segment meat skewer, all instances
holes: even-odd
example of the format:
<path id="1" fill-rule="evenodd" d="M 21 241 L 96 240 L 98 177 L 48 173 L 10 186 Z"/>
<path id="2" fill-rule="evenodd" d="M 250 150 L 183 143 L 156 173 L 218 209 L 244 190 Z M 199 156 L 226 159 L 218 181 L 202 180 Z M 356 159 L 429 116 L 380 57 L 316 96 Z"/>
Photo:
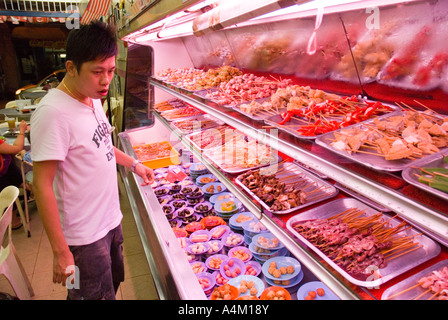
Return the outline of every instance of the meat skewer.
<path id="1" fill-rule="evenodd" d="M 409 253 L 422 247 L 422 246 L 414 242 L 414 236 L 399 235 L 408 229 L 406 223 L 400 223 L 392 228 L 388 227 L 389 220 L 395 217 L 383 221 L 383 216 L 381 212 L 376 213 L 368 216 L 363 216 L 365 212 L 356 208 L 351 208 L 328 219 L 317 219 L 311 220 L 294 225 L 293 228 L 340 266 L 349 272 L 356 274 L 363 274 L 368 266 L 373 265 L 382 268 L 386 266 L 388 261 Z"/>

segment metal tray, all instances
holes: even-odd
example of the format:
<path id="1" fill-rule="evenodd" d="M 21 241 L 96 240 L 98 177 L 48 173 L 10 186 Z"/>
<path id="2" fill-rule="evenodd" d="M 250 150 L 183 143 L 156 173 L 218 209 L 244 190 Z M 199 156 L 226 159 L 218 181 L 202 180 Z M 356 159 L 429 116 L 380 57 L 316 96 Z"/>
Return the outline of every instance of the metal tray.
<path id="1" fill-rule="evenodd" d="M 161 117 L 163 117 L 166 121 L 170 122 L 178 120 L 182 120 L 191 119 L 204 114 L 202 111 L 192 106 L 187 106 L 185 107 L 190 107 L 195 109 L 199 111 L 200 113 L 193 115 L 185 115 L 181 117 L 174 118 L 174 119 L 168 117 L 173 113 L 177 112 L 182 108 L 178 108 L 171 110 L 164 111 L 159 113 Z"/>
<path id="2" fill-rule="evenodd" d="M 288 210 L 280 211 L 271 211 L 269 205 L 264 202 L 258 197 L 248 188 L 242 183 L 242 175 L 238 176 L 234 181 L 240 186 L 248 193 L 258 201 L 267 211 L 276 214 L 287 214 L 322 201 L 333 197 L 338 194 L 338 190 L 331 184 L 319 178 L 313 174 L 302 168 L 295 163 L 289 162 L 278 164 L 278 170 L 283 169 L 280 173 L 276 174 L 276 177 L 280 178 L 294 175 L 298 178 L 304 178 L 307 183 L 314 183 L 317 187 L 314 189 L 307 189 L 307 193 L 318 188 L 323 188 L 317 192 L 316 192 L 315 196 L 322 196 L 313 201 L 308 201 L 303 204 Z M 273 167 L 266 168 L 266 172 L 271 172 L 271 169 L 276 170 L 277 168 Z"/>
<path id="3" fill-rule="evenodd" d="M 223 134 L 218 130 L 222 128 L 235 132 L 232 134 L 228 134 L 229 138 L 230 137 L 234 135 L 240 135 L 242 138 L 245 135 L 233 129 L 229 126 L 225 125 L 213 128 L 202 131 L 192 133 L 187 135 L 186 137 L 195 148 L 202 151 L 215 148 L 218 146 L 211 146 L 210 148 L 208 143 L 205 147 L 202 147 L 196 143 L 195 138 L 199 137 L 207 132 L 208 133 L 214 137 L 214 139 L 219 139 L 219 145 L 222 145 L 224 143 L 224 139 L 228 137 L 223 137 Z"/>
<path id="4" fill-rule="evenodd" d="M 291 118 L 288 122 L 288 126 L 281 125 L 279 124 L 283 119 L 280 114 L 265 118 L 264 121 L 267 126 L 272 126 L 278 128 L 278 130 L 288 133 L 292 135 L 301 139 L 312 140 L 316 139 L 318 137 L 316 136 L 306 136 L 302 135 L 296 130 L 293 128 L 299 128 L 300 125 L 307 125 L 309 122 L 305 120 L 300 120 L 293 118 Z"/>
<path id="5" fill-rule="evenodd" d="M 422 295 L 420 298 L 422 300 L 426 300 L 430 298 L 434 293 L 429 292 L 423 295 L 422 294 L 428 289 L 424 289 L 420 286 L 418 286 L 397 296 L 393 297 L 394 295 L 414 286 L 415 286 L 420 278 L 430 275 L 434 271 L 440 270 L 444 267 L 448 267 L 448 260 L 443 260 L 431 266 L 408 278 L 396 284 L 385 290 L 381 298 L 383 300 L 412 300 Z"/>
<path id="6" fill-rule="evenodd" d="M 270 155 L 272 158 L 271 162 L 250 167 L 245 167 L 237 166 L 227 167 L 221 160 L 216 157 L 212 155 L 218 148 L 223 148 L 220 145 L 219 147 L 207 149 L 203 151 L 203 155 L 210 159 L 212 161 L 223 171 L 230 174 L 239 174 L 248 170 L 252 169 L 256 169 L 270 165 L 279 163 L 281 160 L 281 158 L 271 147 L 267 146 L 265 147 L 270 149 Z"/>
<path id="7" fill-rule="evenodd" d="M 297 160 L 292 161 L 300 167 L 312 173 L 322 179 L 328 179 L 328 176 L 308 166 Z"/>
<path id="8" fill-rule="evenodd" d="M 419 168 L 424 167 L 441 167 L 448 168 L 448 164 L 443 161 L 444 156 L 443 152 L 438 152 L 416 161 L 410 166 L 406 167 L 403 171 L 402 174 L 403 179 L 410 184 L 411 184 L 430 193 L 440 197 L 445 200 L 448 199 L 448 193 L 442 191 L 431 187 L 425 184 L 418 181 L 418 177 L 416 175 L 421 175 Z"/>
<path id="9" fill-rule="evenodd" d="M 219 120 L 216 118 L 207 114 L 203 115 L 200 115 L 193 118 L 187 119 L 178 119 L 171 122 L 170 124 L 177 128 L 179 131 L 185 135 L 198 131 L 206 130 L 212 128 L 226 124 L 221 120 Z M 202 129 L 199 125 L 198 128 L 193 128 L 193 130 L 185 130 L 178 127 L 179 122 L 180 123 L 186 121 L 214 121 Z"/>
<path id="10" fill-rule="evenodd" d="M 386 207 L 385 207 L 378 203 L 366 197 L 351 189 L 346 187 L 339 183 L 335 183 L 334 186 L 340 190 L 348 194 L 352 197 L 357 199 L 363 202 L 377 210 L 383 212 L 391 212 L 392 210 Z"/>
<path id="11" fill-rule="evenodd" d="M 239 104 L 235 106 L 232 106 L 232 109 L 256 121 L 263 121 L 268 118 L 272 117 L 275 112 L 276 114 L 276 111 L 263 111 L 255 114 L 251 114 L 244 111 L 240 109 L 240 106 L 244 104 L 250 104 L 251 102 L 252 101 L 248 101 Z M 257 99 L 255 101 L 261 104 L 267 101 L 270 101 L 270 97 L 267 98 Z M 286 112 L 286 108 L 282 108 L 277 112 Z M 268 114 L 271 112 L 273 114 Z"/>
<path id="12" fill-rule="evenodd" d="M 217 90 L 216 88 L 207 88 L 209 89 L 205 89 L 194 91 L 193 90 L 193 94 L 199 96 L 201 98 L 210 100 L 211 99 L 207 98 L 207 94 L 213 92 Z"/>
<path id="13" fill-rule="evenodd" d="M 382 156 L 373 154 L 377 151 L 369 148 L 368 153 L 369 154 L 360 152 L 354 153 L 350 155 L 346 152 L 336 149 L 329 144 L 335 139 L 335 133 L 345 129 L 356 128 L 366 128 L 364 124 L 369 124 L 373 122 L 373 120 L 367 120 L 367 121 L 357 124 L 332 132 L 324 134 L 315 140 L 316 143 L 321 146 L 344 157 L 352 160 L 363 165 L 374 169 L 392 172 L 402 171 L 407 167 L 414 164 L 416 160 L 409 159 L 387 160 Z M 382 118 L 396 116 L 399 112 L 395 112 L 381 117 Z M 447 151 L 448 148 L 444 148 L 439 151 Z M 429 155 L 418 160 L 426 159 Z"/>
<path id="14" fill-rule="evenodd" d="M 424 262 L 429 260 L 439 254 L 441 250 L 440 245 L 425 235 L 419 235 L 418 231 L 412 228 L 401 232 L 403 234 L 410 236 L 416 235 L 414 239 L 424 247 L 388 261 L 387 266 L 376 271 L 378 274 L 371 277 L 372 279 L 365 280 L 354 277 L 339 266 L 320 250 L 293 228 L 296 223 L 314 219 L 325 219 L 333 216 L 351 208 L 357 208 L 365 211 L 365 216 L 369 216 L 378 212 L 360 201 L 352 198 L 341 198 L 330 202 L 297 215 L 291 218 L 287 222 L 287 229 L 301 241 L 317 254 L 348 281 L 356 285 L 369 288 L 375 288 L 384 283 Z M 400 223 L 394 219 L 389 222 L 392 227 Z M 390 216 L 384 215 L 385 219 Z"/>
<path id="15" fill-rule="evenodd" d="M 325 135 L 329 133 L 310 136 L 301 135 L 295 128 L 299 128 L 299 126 L 312 124 L 312 122 L 304 118 L 298 117 L 297 116 L 292 118 L 288 121 L 288 125 L 278 125 L 283 119 L 280 114 L 266 118 L 265 121 L 266 125 L 278 127 L 278 129 L 285 132 L 302 139 L 309 140 L 313 140 Z M 383 103 L 383 105 L 387 106 L 392 109 L 392 111 L 375 117 L 379 118 L 385 117 L 390 116 L 397 113 L 399 109 L 395 106 Z M 334 120 L 340 120 L 342 117 L 335 117 L 328 116 L 325 118 L 329 121 Z M 362 123 L 363 123 L 371 120 L 369 119 L 359 123 Z M 358 123 L 353 125 L 349 126 L 350 127 L 360 124 Z"/>

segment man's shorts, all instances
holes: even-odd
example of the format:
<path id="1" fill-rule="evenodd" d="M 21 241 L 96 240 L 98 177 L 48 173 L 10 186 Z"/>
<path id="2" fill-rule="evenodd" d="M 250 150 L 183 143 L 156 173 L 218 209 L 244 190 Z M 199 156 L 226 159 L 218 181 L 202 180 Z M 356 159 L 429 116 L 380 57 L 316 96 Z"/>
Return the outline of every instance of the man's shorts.
<path id="1" fill-rule="evenodd" d="M 122 252 L 122 247 L 123 239 L 121 225 L 112 230 L 103 238 L 89 245 L 75 246 L 69 246 L 74 258 L 75 266 L 78 268 L 79 280 L 74 282 L 76 283 L 68 288 L 68 299 L 73 300 L 114 300 L 120 282 L 124 281 L 124 268 Z"/>

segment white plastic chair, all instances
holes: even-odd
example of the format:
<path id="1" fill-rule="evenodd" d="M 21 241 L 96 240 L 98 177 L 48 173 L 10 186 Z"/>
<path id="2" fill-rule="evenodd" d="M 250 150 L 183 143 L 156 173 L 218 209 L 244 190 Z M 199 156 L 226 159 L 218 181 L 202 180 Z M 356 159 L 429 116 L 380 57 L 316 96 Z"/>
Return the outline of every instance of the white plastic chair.
<path id="1" fill-rule="evenodd" d="M 32 163 L 29 162 L 24 159 L 24 155 L 26 154 L 26 150 L 22 150 L 22 151 L 15 155 L 16 159 L 20 162 L 20 166 L 22 179 L 23 187 L 19 188 L 19 194 L 24 195 L 24 204 L 25 210 L 23 210 L 19 199 L 16 200 L 16 205 L 18 209 L 21 220 L 24 227 L 24 230 L 28 237 L 32 236 L 31 235 L 31 231 L 29 213 L 29 202 L 34 200 L 29 199 L 26 186 L 29 185 L 32 189 L 33 177 L 33 173 L 32 171 L 33 167 Z"/>
<path id="2" fill-rule="evenodd" d="M 17 106 L 16 101 L 14 100 L 12 101 L 10 101 L 6 103 L 5 108 L 5 109 L 10 108 L 16 108 Z"/>
<path id="3" fill-rule="evenodd" d="M 0 239 L 2 242 L 0 248 L 0 274 L 3 274 L 8 280 L 18 298 L 22 300 L 28 300 L 34 295 L 34 291 L 22 265 L 13 244 L 11 235 L 12 231 L 11 223 L 12 217 L 12 211 L 13 205 L 19 194 L 19 189 L 14 186 L 8 186 L 1 191 L 0 196 L 0 212 L 3 213 L 0 219 Z M 8 230 L 8 234 L 6 236 L 6 230 Z"/>

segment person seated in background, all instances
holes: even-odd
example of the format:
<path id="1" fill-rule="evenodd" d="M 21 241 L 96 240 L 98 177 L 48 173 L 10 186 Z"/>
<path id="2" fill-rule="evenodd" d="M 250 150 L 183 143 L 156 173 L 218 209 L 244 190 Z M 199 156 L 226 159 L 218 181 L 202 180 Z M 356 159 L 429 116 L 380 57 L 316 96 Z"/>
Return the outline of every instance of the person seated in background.
<path id="1" fill-rule="evenodd" d="M 48 91 L 49 89 L 56 88 L 59 84 L 60 83 L 57 77 L 56 76 L 52 76 L 54 77 L 51 77 L 47 80 L 45 86 L 44 84 L 43 90 L 47 90 Z"/>
<path id="2" fill-rule="evenodd" d="M 17 187 L 21 187 L 23 183 L 21 173 L 19 169 L 13 162 L 13 157 L 24 149 L 25 139 L 25 133 L 27 129 L 27 125 L 25 121 L 22 121 L 19 126 L 19 133 L 16 139 L 12 145 L 7 143 L 4 139 L 0 139 L 0 190 L 2 190 L 6 187 L 12 185 Z M 17 229 L 21 227 L 22 223 L 19 216 L 17 214 L 13 214 L 12 228 Z"/>

